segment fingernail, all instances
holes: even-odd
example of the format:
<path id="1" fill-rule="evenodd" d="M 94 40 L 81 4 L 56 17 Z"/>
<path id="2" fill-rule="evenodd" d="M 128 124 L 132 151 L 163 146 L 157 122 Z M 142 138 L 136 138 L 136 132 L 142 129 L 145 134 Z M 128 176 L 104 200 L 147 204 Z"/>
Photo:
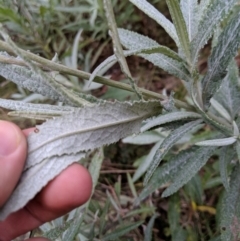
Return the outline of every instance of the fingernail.
<path id="1" fill-rule="evenodd" d="M 18 128 L 14 126 L 14 124 L 8 122 L 2 121 L 0 121 L 0 156 L 7 156 L 14 152 L 17 149 L 21 139 L 21 137 L 17 129 Z"/>

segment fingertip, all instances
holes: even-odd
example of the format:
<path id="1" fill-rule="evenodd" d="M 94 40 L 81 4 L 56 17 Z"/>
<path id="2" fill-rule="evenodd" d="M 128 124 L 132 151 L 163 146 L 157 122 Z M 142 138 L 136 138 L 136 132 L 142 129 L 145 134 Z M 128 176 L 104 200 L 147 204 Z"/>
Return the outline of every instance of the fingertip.
<path id="1" fill-rule="evenodd" d="M 0 188 L 1 192 L 0 199 L 0 206 L 2 206 L 8 198 L 16 185 L 21 174 L 25 161 L 27 153 L 27 142 L 25 137 L 20 128 L 14 124 L 10 122 L 4 121 L 0 121 Z"/>
<path id="2" fill-rule="evenodd" d="M 58 217 L 82 205 L 87 202 L 91 195 L 92 189 L 92 179 L 87 169 L 78 163 L 74 163 L 66 169 L 58 176 L 52 181 L 35 197 L 33 201 L 28 204 L 28 209 L 36 216 L 42 221 L 47 221 Z"/>

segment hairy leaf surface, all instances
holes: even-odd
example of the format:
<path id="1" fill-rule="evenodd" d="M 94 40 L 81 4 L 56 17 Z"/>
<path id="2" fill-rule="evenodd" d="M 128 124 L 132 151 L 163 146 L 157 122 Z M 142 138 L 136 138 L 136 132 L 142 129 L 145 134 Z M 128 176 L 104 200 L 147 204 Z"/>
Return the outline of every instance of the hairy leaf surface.
<path id="1" fill-rule="evenodd" d="M 31 200 L 46 184 L 60 173 L 67 167 L 71 164 L 80 160 L 85 156 L 85 152 L 79 152 L 79 153 L 67 155 L 62 155 L 60 159 L 58 156 L 53 156 L 49 158 L 44 159 L 41 163 L 39 163 L 32 167 L 24 171 L 19 182 L 17 186 L 8 200 L 5 205 L 1 207 L 0 212 L 0 220 L 4 220 L 9 214 L 18 210 L 25 206 L 29 200 Z"/>
<path id="2" fill-rule="evenodd" d="M 196 0 L 181 0 L 180 4 L 182 13 L 186 24 L 189 38 L 189 41 L 191 41 L 196 34 L 197 31 L 199 14 L 198 9 L 198 1 Z"/>
<path id="3" fill-rule="evenodd" d="M 203 87 L 203 98 L 205 105 L 209 105 L 209 100 L 213 95 L 219 88 L 222 82 L 222 78 L 226 75 L 226 70 L 231 60 L 235 56 L 240 44 L 240 13 L 234 15 L 231 20 L 225 28 L 221 34 L 219 38 L 218 43 L 215 47 L 209 59 L 208 65 L 209 65 L 207 74 L 205 76 L 202 81 Z"/>
<path id="4" fill-rule="evenodd" d="M 179 47 L 179 41 L 178 37 L 176 33 L 176 30 L 173 24 L 161 13 L 158 10 L 145 0 L 129 0 L 142 11 L 154 20 L 165 29 L 165 30 L 174 41 Z"/>
<path id="5" fill-rule="evenodd" d="M 239 77 L 238 67 L 237 66 L 235 60 L 231 61 L 228 67 L 228 72 L 226 76 L 223 80 L 220 88 L 213 97 L 215 99 L 227 110 L 233 121 L 238 113 L 239 113 L 240 109 L 240 104 L 239 106 L 240 100 L 240 90 L 238 81 Z"/>
<path id="6" fill-rule="evenodd" d="M 215 27 L 224 17 L 226 17 L 229 12 L 234 6 L 238 1 L 239 0 L 212 0 L 211 3 L 203 13 L 203 16 L 199 24 L 197 33 L 191 44 L 192 51 L 191 52 L 193 65 L 195 65 L 197 62 L 198 57 L 200 49 L 205 45 L 212 35 Z"/>
<path id="7" fill-rule="evenodd" d="M 205 165 L 208 160 L 213 154 L 216 149 L 216 147 L 201 147 L 196 151 L 193 159 L 189 160 L 189 161 L 184 167 L 178 174 L 174 179 L 172 184 L 163 192 L 162 197 L 166 197 L 169 196 L 177 191 L 189 181 L 190 181 L 193 176 Z"/>
<path id="8" fill-rule="evenodd" d="M 188 33 L 184 19 L 183 15 L 182 14 L 179 2 L 179 0 L 166 0 L 172 18 L 179 38 L 180 46 L 184 53 L 189 63 L 190 59 L 190 43 Z"/>
<path id="9" fill-rule="evenodd" d="M 190 80 L 190 76 L 188 71 L 185 66 L 185 62 L 176 60 L 169 57 L 164 54 L 159 53 L 156 53 L 152 54 L 138 54 L 138 55 L 154 64 L 154 65 L 159 67 L 170 73 L 183 80 L 188 81 Z M 123 29 L 118 29 L 119 33 L 120 40 L 123 46 L 130 50 L 139 50 L 154 47 L 155 47 L 159 44 L 157 42 L 145 36 L 143 36 L 137 33 Z"/>
<path id="10" fill-rule="evenodd" d="M 232 232 L 238 228 L 239 228 L 240 222 L 240 191 L 239 193 L 240 187 L 240 168 L 239 164 L 237 164 L 234 169 L 231 176 L 230 182 L 230 186 L 229 191 L 226 191 L 224 196 L 222 209 L 221 214 L 221 240 L 224 241 L 230 241 L 237 240 L 237 239 L 239 232 Z"/>
<path id="11" fill-rule="evenodd" d="M 149 120 L 147 120 L 146 124 L 141 128 L 141 132 L 143 132 L 152 128 L 153 127 L 172 122 L 185 119 L 198 119 L 202 117 L 198 114 L 193 112 L 181 111 L 175 111 L 177 112 L 173 112 L 162 115 L 160 115 Z"/>
<path id="12" fill-rule="evenodd" d="M 185 124 L 179 128 L 171 132 L 169 136 L 165 138 L 160 147 L 155 154 L 153 158 L 153 160 L 147 172 L 144 181 L 145 186 L 149 180 L 157 167 L 161 161 L 168 152 L 177 141 L 181 138 L 187 133 L 191 131 L 194 127 L 198 126 L 202 121 L 203 120 L 197 120 Z"/>
<path id="13" fill-rule="evenodd" d="M 117 141 L 122 138 L 140 131 L 141 121 L 160 112 L 161 107 L 158 101 L 145 102 L 145 101 L 134 102 L 135 103 L 108 102 L 91 107 L 80 108 L 79 110 L 45 122 L 45 123 L 37 127 L 37 132 L 29 134 L 28 141 L 29 149 L 27 161 L 25 169 L 30 167 L 40 162 L 44 159 L 51 156 L 75 153 L 82 151 L 94 149 Z"/>
<path id="14" fill-rule="evenodd" d="M 173 156 L 173 158 L 168 161 L 158 168 L 157 168 L 152 177 L 142 191 L 139 196 L 139 202 L 143 200 L 157 189 L 161 187 L 164 184 L 168 182 L 173 180 L 178 172 L 184 167 L 186 163 L 192 159 L 199 147 L 194 146 L 189 149 L 182 151 L 178 154 Z"/>

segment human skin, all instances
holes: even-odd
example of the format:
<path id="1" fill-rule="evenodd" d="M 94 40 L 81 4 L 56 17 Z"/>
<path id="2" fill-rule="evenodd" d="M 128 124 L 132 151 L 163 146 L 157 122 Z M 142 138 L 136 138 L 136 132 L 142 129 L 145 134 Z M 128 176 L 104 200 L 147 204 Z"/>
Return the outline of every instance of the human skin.
<path id="1" fill-rule="evenodd" d="M 74 163 L 67 168 L 59 175 L 45 186 L 25 207 L 9 215 L 5 220 L 0 222 L 0 241 L 9 241 L 47 222 L 57 218 L 67 213 L 73 209 L 82 205 L 88 200 L 91 194 L 92 186 L 92 180 L 90 175 L 86 168 L 77 163 Z M 27 145 L 26 136 L 35 129 L 30 129 L 21 131 L 15 124 L 4 121 L 0 121 L 0 207 L 5 203 L 15 187 L 21 175 L 27 155 Z M 45 241 L 48 239 L 42 238 L 32 238 L 27 241 Z"/>

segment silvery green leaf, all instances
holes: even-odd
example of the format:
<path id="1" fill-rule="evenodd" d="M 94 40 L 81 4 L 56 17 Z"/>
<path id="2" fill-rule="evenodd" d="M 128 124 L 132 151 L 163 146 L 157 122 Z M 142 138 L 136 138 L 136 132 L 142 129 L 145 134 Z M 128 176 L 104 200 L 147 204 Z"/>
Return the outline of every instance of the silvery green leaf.
<path id="1" fill-rule="evenodd" d="M 177 191 L 189 181 L 190 181 L 193 176 L 205 165 L 208 160 L 213 154 L 216 149 L 216 147 L 209 146 L 207 147 L 202 147 L 198 149 L 197 150 L 194 155 L 188 163 L 184 165 L 183 169 L 179 171 L 175 178 L 174 179 L 172 184 L 163 192 L 162 197 L 166 197 L 169 196 Z"/>
<path id="2" fill-rule="evenodd" d="M 211 98 L 210 101 L 212 107 L 224 118 L 231 123 L 232 122 L 232 118 L 227 110 L 217 101 L 213 98 Z"/>
<path id="3" fill-rule="evenodd" d="M 133 182 L 135 182 L 137 180 L 147 171 L 153 160 L 153 158 L 156 152 L 159 148 L 162 143 L 163 140 L 162 140 L 158 142 L 152 147 L 152 148 L 148 155 L 144 159 L 140 165 L 135 172 L 133 178 Z"/>
<path id="4" fill-rule="evenodd" d="M 149 3 L 145 0 L 129 0 L 142 11 L 154 20 L 161 26 L 162 26 L 169 35 L 175 42 L 179 47 L 179 41 L 174 25 L 161 13 Z"/>
<path id="5" fill-rule="evenodd" d="M 195 143 L 195 145 L 202 146 L 226 146 L 234 144 L 236 141 L 237 140 L 236 137 L 227 137 L 229 138 L 215 139 L 211 140 L 207 140 Z"/>
<path id="6" fill-rule="evenodd" d="M 123 143 L 127 143 L 141 145 L 145 145 L 155 143 L 163 139 L 164 138 L 159 132 L 155 131 L 147 131 L 149 132 L 140 133 L 140 134 L 127 137 L 122 140 Z"/>
<path id="7" fill-rule="evenodd" d="M 168 137 L 166 137 L 159 148 L 155 154 L 153 158 L 153 160 L 146 174 L 144 181 L 144 184 L 145 186 L 153 174 L 155 170 L 161 161 L 168 152 L 179 139 L 183 137 L 183 135 L 184 135 L 189 132 L 195 127 L 199 125 L 202 121 L 203 120 L 197 120 L 185 124 L 177 129 L 171 132 Z"/>
<path id="8" fill-rule="evenodd" d="M 152 235 L 154 223 L 156 219 L 159 215 L 156 213 L 151 217 L 151 219 L 149 221 L 147 226 L 144 232 L 144 241 L 152 241 Z"/>
<path id="9" fill-rule="evenodd" d="M 230 62 L 235 55 L 240 45 L 240 13 L 233 16 L 219 37 L 218 43 L 213 50 L 208 62 L 208 70 L 205 76 L 202 81 L 203 87 L 203 100 L 205 105 L 208 106 L 210 99 L 213 95 L 219 88 L 222 82 L 222 78 L 226 75 L 226 70 Z"/>
<path id="10" fill-rule="evenodd" d="M 230 186 L 229 191 L 226 191 L 223 198 L 223 203 L 221 212 L 221 216 L 220 220 L 221 220 L 220 226 L 221 234 L 221 240 L 224 241 L 230 241 L 237 240 L 239 232 L 234 232 L 231 230 L 236 230 L 236 228 L 239 228 L 240 222 L 240 191 L 239 193 L 240 187 L 240 167 L 238 163 L 234 168 L 234 169 L 231 175 L 230 182 Z"/>
<path id="11" fill-rule="evenodd" d="M 85 156 L 85 152 L 79 152 L 79 153 L 67 155 L 62 155 L 61 157 L 55 156 L 50 157 L 45 159 L 41 162 L 23 172 L 20 180 L 17 186 L 8 200 L 5 205 L 0 208 L 0 220 L 4 220 L 9 214 L 18 210 L 25 206 L 29 200 L 31 200 L 46 184 L 55 177 L 67 167 L 71 164 L 81 159 Z"/>
<path id="12" fill-rule="evenodd" d="M 47 121 L 41 125 L 37 126 L 37 130 L 29 135 L 28 140 L 28 157 L 25 169 L 30 167 L 48 157 L 57 155 L 60 156 L 64 154 L 78 153 L 80 151 L 85 151 L 93 149 L 116 142 L 120 139 L 140 131 L 141 122 L 145 119 L 160 112 L 161 107 L 158 101 L 140 101 L 138 102 L 106 102 L 91 107 L 79 108 L 79 110 L 73 112 Z"/>
<path id="13" fill-rule="evenodd" d="M 232 60 L 229 65 L 228 68 L 228 72 L 226 76 L 223 80 L 220 88 L 215 94 L 213 97 L 215 99 L 227 110 L 231 117 L 231 119 L 235 119 L 236 115 L 239 113 L 240 109 L 240 104 L 239 106 L 240 101 L 240 97 L 239 78 L 239 74 L 238 67 L 235 61 L 236 60 Z"/>
<path id="14" fill-rule="evenodd" d="M 160 53 L 169 57 L 170 58 L 174 59 L 177 61 L 183 61 L 181 57 L 175 52 L 168 48 L 164 46 L 158 45 L 160 44 L 155 43 L 155 47 L 153 44 L 152 46 L 141 49 L 135 50 L 123 51 L 123 55 L 126 57 L 133 55 L 146 54 Z M 117 59 L 115 55 L 109 57 L 97 66 L 92 73 L 90 78 L 89 79 L 89 83 L 91 83 L 96 76 L 99 75 L 101 76 L 102 75 L 111 67 L 116 63 L 117 63 Z"/>
<path id="15" fill-rule="evenodd" d="M 198 1 L 196 0 L 181 0 L 180 4 L 182 13 L 186 24 L 189 38 L 190 42 L 196 34 L 197 33 L 198 21 L 199 16 L 198 9 Z"/>
<path id="16" fill-rule="evenodd" d="M 36 104 L 28 103 L 21 101 L 9 100 L 0 98 L 0 106 L 3 108 L 11 110 L 22 111 L 32 113 L 43 113 L 48 114 L 53 116 L 56 115 L 62 115 L 73 111 L 78 109 L 73 107 L 67 106 L 60 106 L 45 104 Z"/>
<path id="17" fill-rule="evenodd" d="M 180 47 L 183 52 L 185 57 L 187 58 L 187 61 L 189 64 L 190 60 L 190 43 L 189 39 L 188 32 L 180 6 L 179 0 L 166 0 L 170 13 L 176 29 L 180 44 Z"/>
<path id="18" fill-rule="evenodd" d="M 31 91 L 34 92 L 41 94 L 50 98 L 54 100 L 58 100 L 63 102 L 65 99 L 55 90 L 50 86 L 43 82 L 42 78 L 38 75 L 36 75 L 33 71 L 26 67 L 10 64 L 0 63 L 0 75 L 9 80 L 10 80 L 18 85 Z M 1 54 L 3 54 L 2 51 Z"/>
<path id="19" fill-rule="evenodd" d="M 114 53 L 120 65 L 122 71 L 128 79 L 132 88 L 140 100 L 141 98 L 142 100 L 142 95 L 137 86 L 135 83 L 134 79 L 133 79 L 130 71 L 125 57 L 123 51 L 120 41 L 117 29 L 117 26 L 113 10 L 112 1 L 110 0 L 103 0 L 106 17 L 108 21 L 109 31 L 111 38 L 112 38 L 113 46 Z"/>
<path id="20" fill-rule="evenodd" d="M 197 63 L 199 52 L 202 47 L 206 44 L 211 37 L 216 26 L 230 11 L 238 1 L 239 0 L 212 0 L 211 3 L 203 13 L 203 15 L 201 21 L 199 22 L 198 31 L 191 43 L 192 53 L 191 52 L 193 66 Z"/>
<path id="21" fill-rule="evenodd" d="M 173 112 L 164 114 L 160 114 L 159 116 L 151 118 L 152 119 L 147 120 L 146 124 L 143 124 L 145 125 L 141 127 L 141 132 L 143 132 L 152 128 L 158 126 L 168 123 L 180 120 L 191 119 L 197 119 L 201 118 L 201 115 L 198 114 L 193 112 L 181 111 L 175 111 L 177 112 Z"/>
<path id="22" fill-rule="evenodd" d="M 168 222 L 170 225 L 171 240 L 174 241 L 180 241 L 187 240 L 187 235 L 186 231 L 184 231 L 180 224 L 180 217 L 181 207 L 180 198 L 178 194 L 174 194 L 176 195 L 171 196 L 169 200 L 168 213 L 167 212 L 168 218 Z"/>
<path id="23" fill-rule="evenodd" d="M 237 154 L 238 160 L 240 163 L 240 142 L 238 139 L 237 142 L 235 143 L 235 147 Z"/>
<path id="24" fill-rule="evenodd" d="M 142 58 L 146 59 L 155 65 L 174 75 L 183 80 L 188 81 L 190 80 L 190 76 L 188 71 L 185 66 L 185 61 L 180 61 L 169 57 L 164 54 L 159 53 L 155 53 L 153 54 L 137 54 Z M 151 48 L 155 47 L 159 44 L 157 42 L 147 37 L 134 32 L 123 29 L 118 29 L 120 39 L 123 46 L 130 50 L 136 50 L 138 51 L 142 49 Z"/>
<path id="25" fill-rule="evenodd" d="M 176 155 L 175 155 L 168 161 L 158 168 L 157 168 L 152 177 L 142 191 L 139 196 L 139 198 L 138 202 L 142 201 L 144 199 L 164 184 L 174 179 L 178 172 L 182 170 L 186 163 L 190 162 L 191 159 L 193 159 L 195 154 L 199 147 L 194 146 L 186 150 L 182 151 Z"/>
<path id="26" fill-rule="evenodd" d="M 231 148 L 227 147 L 222 147 L 220 151 L 219 160 L 220 176 L 221 176 L 222 182 L 226 190 L 230 189 L 229 188 L 228 174 L 228 170 L 227 168 L 229 163 L 232 159 L 232 155 L 230 154 L 234 151 Z"/>

